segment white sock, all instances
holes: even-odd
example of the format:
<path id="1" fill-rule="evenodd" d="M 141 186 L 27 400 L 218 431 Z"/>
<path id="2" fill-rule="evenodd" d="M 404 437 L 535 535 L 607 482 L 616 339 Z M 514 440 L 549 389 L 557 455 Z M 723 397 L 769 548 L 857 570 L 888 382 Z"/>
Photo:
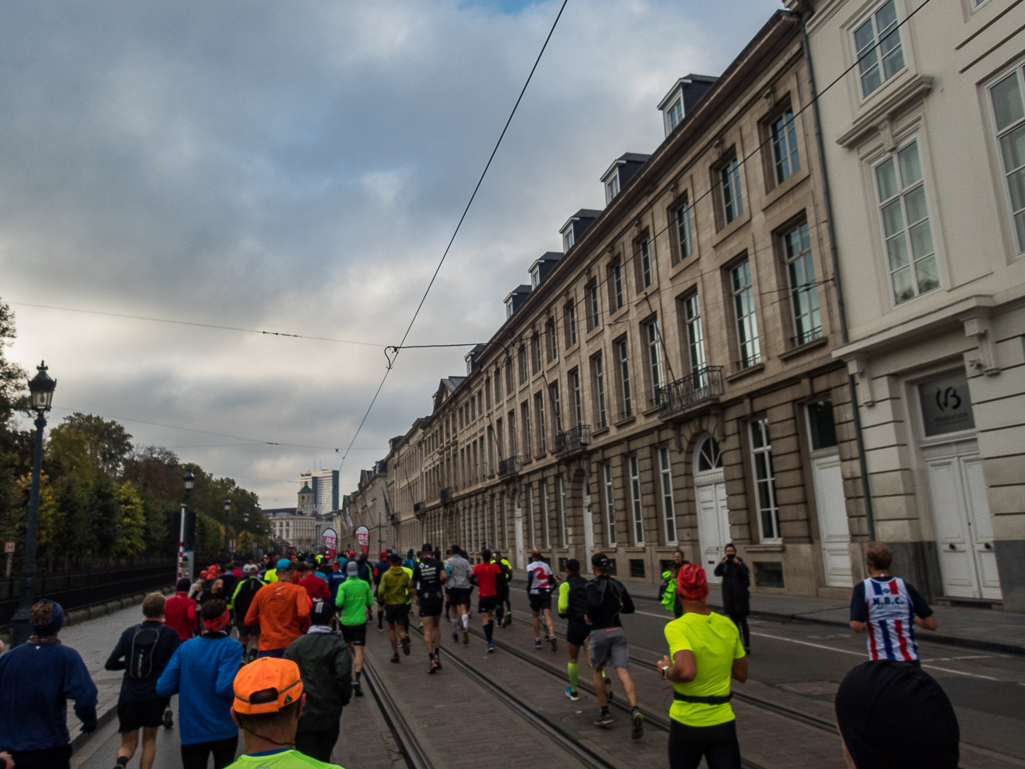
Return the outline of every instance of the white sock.
<path id="1" fill-rule="evenodd" d="M 458 629 L 459 625 L 459 621 L 457 617 L 454 617 L 450 619 L 452 625 L 454 629 Z"/>
<path id="2" fill-rule="evenodd" d="M 462 617 L 463 630 L 468 630 L 469 620 L 469 615 L 467 614 L 463 614 Z"/>

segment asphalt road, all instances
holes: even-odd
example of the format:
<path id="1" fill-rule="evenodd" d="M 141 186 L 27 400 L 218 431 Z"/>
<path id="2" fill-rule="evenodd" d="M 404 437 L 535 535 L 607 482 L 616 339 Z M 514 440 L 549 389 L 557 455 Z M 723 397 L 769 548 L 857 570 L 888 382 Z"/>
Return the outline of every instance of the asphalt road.
<path id="1" fill-rule="evenodd" d="M 943 686 L 957 713 L 963 742 L 1020 759 L 1025 759 L 1025 657 L 995 654 L 928 642 L 928 631 L 919 630 L 917 636 L 923 668 Z M 752 652 L 749 662 L 750 677 L 752 681 L 815 701 L 831 703 L 837 688 L 850 669 L 868 659 L 865 637 L 839 627 L 750 619 Z M 624 617 L 624 625 L 635 656 L 644 657 L 647 649 L 653 662 L 668 650 L 662 630 L 669 615 L 655 601 L 638 600 L 636 615 Z"/>

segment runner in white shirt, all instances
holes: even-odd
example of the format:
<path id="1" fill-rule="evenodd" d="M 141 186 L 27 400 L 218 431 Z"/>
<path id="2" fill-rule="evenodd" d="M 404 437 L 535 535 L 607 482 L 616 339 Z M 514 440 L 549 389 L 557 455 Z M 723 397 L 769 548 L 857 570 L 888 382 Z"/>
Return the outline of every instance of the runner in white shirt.
<path id="1" fill-rule="evenodd" d="M 532 553 L 532 560 L 527 569 L 527 591 L 533 618 L 533 625 L 535 636 L 535 648 L 540 649 L 542 645 L 540 617 L 543 614 L 547 628 L 547 640 L 551 645 L 553 652 L 557 651 L 557 641 L 554 631 L 554 626 L 551 614 L 551 595 L 554 585 L 557 580 L 550 567 L 542 559 L 542 555 L 539 549 L 534 549 Z"/>
<path id="2" fill-rule="evenodd" d="M 873 542 L 866 549 L 866 559 L 870 577 L 855 586 L 851 601 L 850 626 L 855 633 L 867 631 L 870 660 L 892 660 L 920 664 L 915 636 L 915 626 L 935 631 L 938 626 L 932 610 L 914 587 L 900 578 L 892 577 L 888 571 L 892 561 L 892 552 L 885 543 Z"/>
<path id="3" fill-rule="evenodd" d="M 452 555 L 445 567 L 448 577 L 446 584 L 448 591 L 450 609 L 449 614 L 453 630 L 453 641 L 458 644 L 460 624 L 462 625 L 463 643 L 469 644 L 469 615 L 472 586 L 470 582 L 470 575 L 473 569 L 462 553 L 458 545 L 452 545 Z"/>

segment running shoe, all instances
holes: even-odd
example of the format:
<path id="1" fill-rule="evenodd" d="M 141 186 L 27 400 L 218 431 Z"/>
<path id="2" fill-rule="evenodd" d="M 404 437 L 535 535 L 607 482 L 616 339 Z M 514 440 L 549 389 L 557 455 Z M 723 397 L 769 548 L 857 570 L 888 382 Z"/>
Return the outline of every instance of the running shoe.
<path id="1" fill-rule="evenodd" d="M 535 649 L 540 649 L 542 646 L 542 642 L 540 638 L 536 638 L 534 644 Z"/>
<path id="2" fill-rule="evenodd" d="M 166 708 L 163 714 L 162 720 L 163 726 L 167 729 L 173 728 L 173 712 L 170 708 Z"/>
<path id="3" fill-rule="evenodd" d="M 469 642 L 469 635 L 468 630 L 464 629 L 463 632 L 463 644 L 468 646 Z"/>
<path id="4" fill-rule="evenodd" d="M 431 659 L 430 665 L 428 673 L 431 674 L 435 674 L 440 667 L 436 661 L 437 660 Z"/>
<path id="5" fill-rule="evenodd" d="M 505 616 L 504 620 L 504 624 L 503 627 L 508 627 L 512 624 L 512 619 L 511 612 L 510 612 Z"/>
<path id="6" fill-rule="evenodd" d="M 400 658 L 398 654 L 394 654 L 390 659 L 390 662 L 394 663 L 398 663 L 400 662 Z"/>
<path id="7" fill-rule="evenodd" d="M 356 697 L 360 697 L 364 696 L 360 679 L 353 682 L 353 690 Z"/>
<path id="8" fill-rule="evenodd" d="M 457 631 L 453 631 L 453 639 L 454 643 L 458 644 L 459 640 L 459 636 Z"/>
<path id="9" fill-rule="evenodd" d="M 406 636 L 401 639 L 401 647 L 404 655 L 409 657 L 410 653 L 410 640 L 408 636 Z"/>
<path id="10" fill-rule="evenodd" d="M 602 727 L 608 726 L 615 722 L 614 720 L 609 712 L 602 712 L 599 716 L 595 721 L 595 725 Z"/>
<path id="11" fill-rule="evenodd" d="M 494 643 L 488 643 L 486 650 L 486 653 L 493 653 L 495 649 L 495 647 Z"/>
<path id="12" fill-rule="evenodd" d="M 579 701 L 579 696 L 578 692 L 574 691 L 571 686 L 567 686 L 565 690 L 566 695 L 570 700 L 575 701 Z"/>
<path id="13" fill-rule="evenodd" d="M 558 645 L 557 643 L 557 639 L 555 635 L 551 635 L 549 639 L 553 652 L 557 652 Z"/>
<path id="14" fill-rule="evenodd" d="M 643 735 L 643 723 L 644 719 L 643 715 L 639 710 L 635 708 L 632 714 L 632 731 L 631 735 L 632 739 L 640 739 Z"/>

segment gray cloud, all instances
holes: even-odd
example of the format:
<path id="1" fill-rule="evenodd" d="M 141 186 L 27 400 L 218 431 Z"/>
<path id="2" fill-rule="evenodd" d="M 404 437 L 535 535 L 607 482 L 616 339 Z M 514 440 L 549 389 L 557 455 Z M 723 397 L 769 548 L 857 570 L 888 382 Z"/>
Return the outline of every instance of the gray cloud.
<path id="1" fill-rule="evenodd" d="M 97 0 L 43 4 L 19 0 L 6 4 L 0 35 L 0 102 L 0 298 L 391 343 L 401 337 L 560 3 L 376 1 L 372 3 L 250 2 L 136 4 Z M 501 300 L 539 253 L 559 247 L 558 228 L 575 209 L 602 205 L 598 175 L 623 151 L 650 152 L 663 138 L 656 103 L 680 74 L 721 71 L 780 3 L 770 0 L 727 0 L 715 4 L 629 0 L 571 0 L 504 145 L 409 341 L 473 341 L 488 339 L 503 319 Z M 11 356 L 26 366 L 45 356 L 60 381 L 56 402 L 101 413 L 315 446 L 346 446 L 383 372 L 384 356 L 372 349 L 59 313 L 15 306 L 20 332 Z M 428 410 L 438 378 L 462 371 L 462 350 L 405 351 L 356 445 L 380 447 Z M 315 461 L 338 464 L 332 452 L 217 447 L 180 452 L 282 504 L 295 492 L 285 484 L 247 478 L 292 478 Z M 129 423 L 140 442 L 187 446 L 226 441 Z M 377 456 L 363 452 L 350 456 L 344 486 Z"/>

